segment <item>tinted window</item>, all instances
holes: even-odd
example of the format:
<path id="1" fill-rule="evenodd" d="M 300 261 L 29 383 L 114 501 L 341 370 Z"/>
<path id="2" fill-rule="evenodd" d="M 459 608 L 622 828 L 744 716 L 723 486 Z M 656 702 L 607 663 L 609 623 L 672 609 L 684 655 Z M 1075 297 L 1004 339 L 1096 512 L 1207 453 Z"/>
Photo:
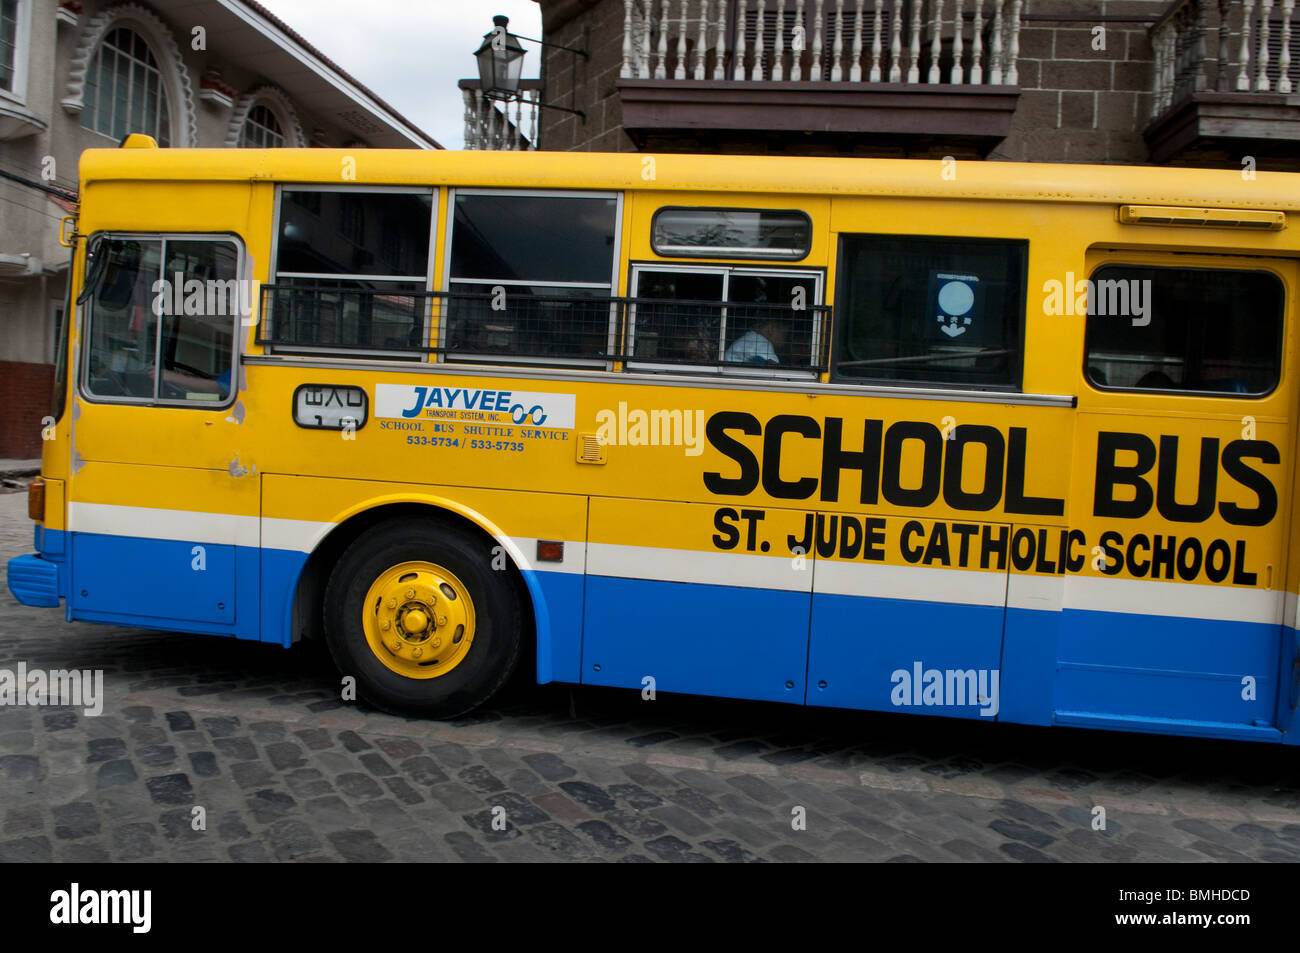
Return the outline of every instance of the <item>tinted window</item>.
<path id="1" fill-rule="evenodd" d="M 1026 242 L 903 236 L 844 236 L 841 241 L 838 280 L 837 337 L 833 371 L 836 379 L 981 387 L 1018 388 L 1021 376 Z"/>
<path id="2" fill-rule="evenodd" d="M 488 279 L 496 281 L 522 281 L 571 282 L 609 284 L 613 265 L 616 204 L 614 197 L 543 196 L 460 194 L 456 195 L 451 258 L 452 279 Z"/>
<path id="3" fill-rule="evenodd" d="M 1109 265 L 1094 271 L 1088 301 L 1085 373 L 1094 386 L 1130 390 L 1169 390 L 1248 395 L 1260 395 L 1271 391 L 1279 381 L 1283 317 L 1283 287 L 1271 272 Z"/>
<path id="4" fill-rule="evenodd" d="M 655 214 L 652 226 L 652 247 L 657 254 L 667 257 L 703 256 L 709 257 L 795 260 L 805 258 L 811 246 L 811 220 L 802 211 L 704 208 L 663 208 Z"/>
<path id="5" fill-rule="evenodd" d="M 284 189 L 281 193 L 276 269 L 278 273 L 415 277 L 427 275 L 433 195 L 425 193 L 301 190 Z"/>
<path id="6" fill-rule="evenodd" d="M 549 361 L 606 359 L 610 352 L 615 311 L 610 302 L 617 230 L 617 201 L 614 196 L 489 194 L 457 193 L 452 226 L 449 287 L 443 318 L 443 342 L 448 358 L 525 357 Z"/>

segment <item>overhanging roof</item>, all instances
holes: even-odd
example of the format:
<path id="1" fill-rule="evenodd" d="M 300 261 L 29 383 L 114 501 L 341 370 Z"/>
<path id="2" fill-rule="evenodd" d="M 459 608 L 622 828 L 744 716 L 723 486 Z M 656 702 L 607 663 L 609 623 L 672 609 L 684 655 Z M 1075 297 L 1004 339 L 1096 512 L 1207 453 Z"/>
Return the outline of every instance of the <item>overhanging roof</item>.
<path id="1" fill-rule="evenodd" d="M 181 36 L 188 36 L 191 23 L 205 25 L 208 53 L 246 68 L 254 64 L 256 71 L 310 111 L 357 135 L 374 147 L 440 149 L 444 147 L 313 46 L 299 34 L 255 0 L 170 0 L 154 8 L 161 17 L 169 21 Z"/>

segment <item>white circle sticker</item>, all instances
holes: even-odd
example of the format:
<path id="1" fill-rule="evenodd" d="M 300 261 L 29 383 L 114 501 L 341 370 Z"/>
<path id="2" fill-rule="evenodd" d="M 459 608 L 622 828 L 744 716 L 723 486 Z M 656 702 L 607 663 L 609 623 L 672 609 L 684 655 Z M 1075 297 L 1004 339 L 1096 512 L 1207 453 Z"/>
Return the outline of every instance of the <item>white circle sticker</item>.
<path id="1" fill-rule="evenodd" d="M 963 281 L 949 281 L 942 286 L 938 293 L 938 303 L 943 313 L 948 315 L 959 316 L 965 315 L 971 308 L 974 302 L 974 293 L 971 287 Z"/>

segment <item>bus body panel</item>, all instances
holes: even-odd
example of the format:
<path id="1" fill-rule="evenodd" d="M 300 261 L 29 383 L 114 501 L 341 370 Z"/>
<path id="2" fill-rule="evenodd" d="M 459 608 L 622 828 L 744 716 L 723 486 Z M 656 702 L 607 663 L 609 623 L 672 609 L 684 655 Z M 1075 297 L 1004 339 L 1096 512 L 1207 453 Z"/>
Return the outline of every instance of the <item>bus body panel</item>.
<path id="1" fill-rule="evenodd" d="M 802 210 L 813 226 L 810 254 L 782 269 L 816 275 L 825 303 L 840 306 L 844 241 L 878 234 L 1018 240 L 1028 243 L 1020 390 L 989 394 L 805 379 L 633 372 L 616 363 L 600 368 L 402 362 L 336 354 L 266 355 L 254 321 L 239 329 L 236 393 L 220 407 L 146 407 L 87 398 L 78 389 L 85 307 L 77 306 L 70 331 L 69 405 L 44 448 L 47 503 L 35 546 L 72 618 L 291 643 L 303 571 L 331 534 L 396 506 L 421 505 L 459 515 L 486 533 L 522 575 L 536 615 L 538 679 L 856 708 L 1292 742 L 1300 657 L 1300 545 L 1292 531 L 1300 484 L 1293 461 L 1297 421 L 1297 233 L 1120 225 L 1117 203 L 1300 210 L 1292 178 L 1265 173 L 1245 184 L 1234 173 L 966 163 L 957 182 L 940 178 L 938 163 L 662 156 L 649 180 L 637 156 L 373 153 L 364 154 L 355 185 L 434 188 L 428 287 L 446 288 L 451 204 L 456 188 L 598 190 L 623 198 L 611 295 L 630 295 L 633 271 L 755 271 L 754 262 L 657 256 L 650 239 L 652 216 L 667 205 Z M 1049 311 L 1047 288 L 1113 263 L 1271 271 L 1285 287 L 1280 383 L 1266 396 L 1163 394 L 1096 388 L 1085 374 L 1085 314 Z M 240 242 L 242 275 L 272 280 L 278 182 L 338 186 L 338 153 L 312 151 L 100 150 L 84 156 L 81 233 L 222 234 Z M 370 418 L 352 434 L 295 424 L 295 390 L 303 384 L 364 390 Z M 551 426 L 495 420 L 480 409 L 532 394 Z M 686 441 L 637 440 L 635 413 L 655 411 Z M 1261 480 L 1275 490 L 1277 512 L 1256 526 L 1224 515 L 1262 508 Z M 602 463 L 580 462 L 580 441 L 613 424 Z M 1147 484 L 1154 500 L 1142 515 L 1123 512 L 1129 496 Z M 1148 441 L 1157 455 L 1135 476 L 1130 449 Z M 1098 511 L 1100 466 L 1110 466 L 1110 511 Z M 562 563 L 538 561 L 539 541 L 563 542 Z M 83 281 L 85 254 L 76 255 L 73 287 Z"/>

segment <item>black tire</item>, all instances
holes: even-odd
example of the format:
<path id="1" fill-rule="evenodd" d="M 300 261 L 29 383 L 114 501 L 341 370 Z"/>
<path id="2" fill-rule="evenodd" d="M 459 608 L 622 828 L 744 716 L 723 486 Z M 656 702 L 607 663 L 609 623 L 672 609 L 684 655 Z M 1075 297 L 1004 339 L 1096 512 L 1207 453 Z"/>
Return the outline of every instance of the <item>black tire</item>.
<path id="1" fill-rule="evenodd" d="M 329 577 L 324 598 L 324 630 L 329 651 L 341 674 L 355 676 L 359 698 L 386 712 L 450 718 L 464 713 L 488 701 L 506 682 L 517 665 L 520 649 L 523 611 L 518 587 L 511 571 L 493 567 L 494 553 L 490 539 L 463 531 L 435 518 L 421 518 L 384 521 L 362 534 L 344 550 Z M 363 603 L 370 587 L 387 570 L 401 562 L 418 560 L 437 564 L 459 577 L 472 601 L 476 622 L 472 641 L 465 656 L 445 674 L 430 678 L 414 678 L 395 671 L 377 657 L 368 643 L 363 624 Z"/>

